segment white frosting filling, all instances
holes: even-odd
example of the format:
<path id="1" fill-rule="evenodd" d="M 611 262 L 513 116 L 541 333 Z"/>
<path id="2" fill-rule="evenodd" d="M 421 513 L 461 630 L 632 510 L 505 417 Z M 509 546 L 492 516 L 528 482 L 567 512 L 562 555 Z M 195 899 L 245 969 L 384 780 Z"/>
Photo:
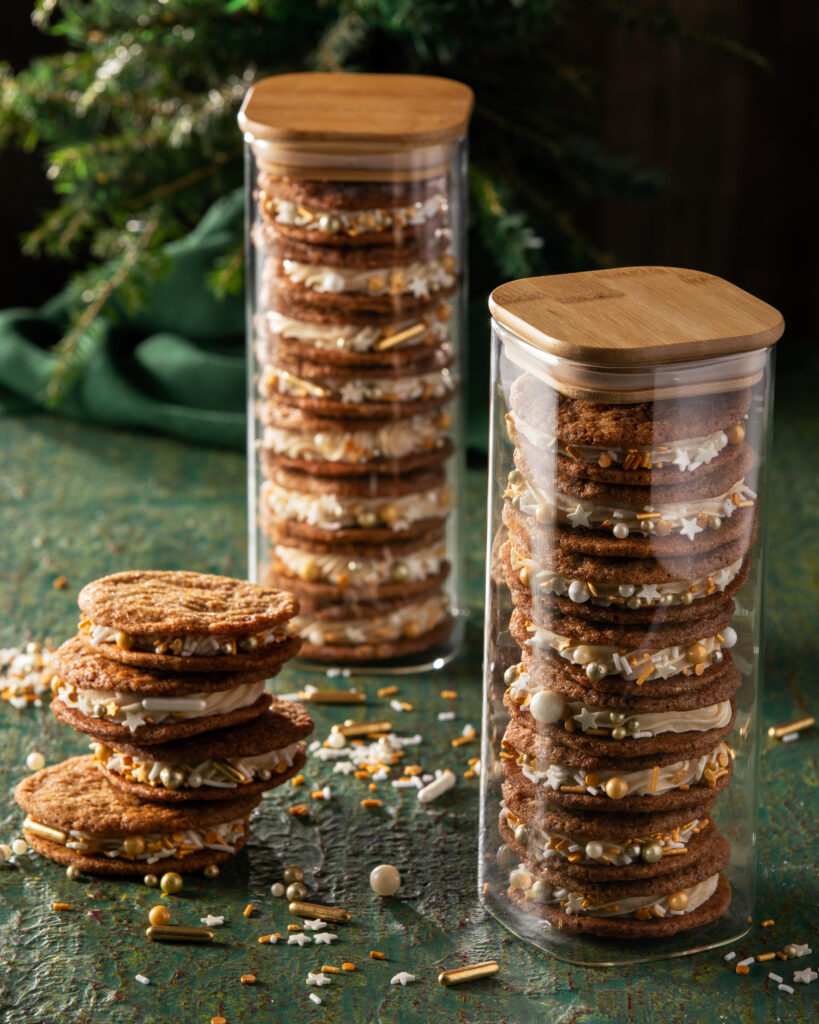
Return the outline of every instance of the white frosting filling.
<path id="1" fill-rule="evenodd" d="M 511 553 L 511 565 L 516 572 L 525 567 L 529 574 L 528 585 L 546 594 L 567 597 L 576 604 L 589 602 L 593 605 L 607 607 L 613 604 L 624 604 L 628 601 L 639 601 L 641 606 L 653 606 L 659 603 L 665 606 L 677 606 L 686 602 L 682 600 L 683 595 L 691 594 L 690 600 L 697 600 L 717 592 L 723 592 L 737 576 L 742 564 L 741 558 L 708 576 L 699 577 L 691 580 L 666 583 L 616 584 L 581 580 L 562 575 L 544 567 L 533 559 L 523 556 L 512 546 Z"/>
<path id="2" fill-rule="evenodd" d="M 142 834 L 145 844 L 145 852 L 135 855 L 126 853 L 124 845 L 129 836 L 112 836 L 77 830 L 70 830 L 64 846 L 82 853 L 101 854 L 110 858 L 119 858 L 152 864 L 169 857 L 185 855 L 200 850 L 211 850 L 233 854 L 239 841 L 248 830 L 248 818 L 240 818 L 230 822 L 211 826 L 205 829 L 182 830 L 171 835 L 158 833 Z"/>
<path id="3" fill-rule="evenodd" d="M 244 783 L 227 778 L 225 773 L 218 768 L 217 764 L 227 765 L 244 775 L 245 782 L 252 781 L 264 773 L 267 779 L 277 771 L 282 772 L 291 766 L 302 744 L 297 741 L 284 748 L 249 757 L 236 757 L 217 762 L 209 760 L 193 764 L 181 764 L 141 759 L 110 750 L 104 760 L 105 767 L 114 773 L 138 782 L 164 788 L 161 776 L 163 769 L 169 769 L 179 773 L 182 777 L 180 788 L 198 788 L 202 786 L 213 788 L 234 789 Z M 92 744 L 98 751 L 102 745 Z"/>
<path id="4" fill-rule="evenodd" d="M 445 343 L 450 335 L 446 321 L 406 321 L 385 327 L 363 326 L 352 324 L 326 324 L 299 320 L 275 311 L 270 311 L 264 314 L 269 333 L 285 338 L 302 342 L 314 347 L 362 353 L 378 350 L 379 344 L 383 341 L 419 325 L 423 326 L 425 330 L 411 333 L 406 339 L 390 347 L 398 348 L 418 345 L 423 340 L 439 344 Z M 263 351 L 258 358 L 261 363 L 267 361 Z"/>
<path id="5" fill-rule="evenodd" d="M 526 644 L 536 650 L 551 650 L 573 664 L 587 666 L 594 663 L 605 667 L 605 675 L 619 675 L 626 680 L 633 681 L 643 678 L 668 678 L 686 671 L 696 671 L 698 665 L 705 666 L 721 659 L 723 650 L 732 647 L 736 642 L 736 632 L 728 626 L 719 634 L 701 639 L 695 643 L 704 647 L 705 656 L 696 662 L 690 653 L 695 644 L 671 646 L 657 650 L 634 649 L 630 651 L 615 647 L 585 644 L 574 645 L 568 637 L 556 634 L 544 627 L 527 622 L 527 629 L 532 635 Z"/>
<path id="6" fill-rule="evenodd" d="M 375 296 L 407 294 L 420 298 L 451 287 L 456 283 L 456 277 L 444 268 L 442 261 L 436 260 L 411 263 L 407 266 L 358 269 L 341 266 L 330 266 L 311 264 L 285 259 L 282 263 L 283 271 L 290 281 L 319 293 L 363 293 Z"/>
<path id="7" fill-rule="evenodd" d="M 102 719 L 120 724 L 133 731 L 146 724 L 160 724 L 169 720 L 181 721 L 213 715 L 222 715 L 253 704 L 265 691 L 265 681 L 243 684 L 228 690 L 196 693 L 183 697 L 141 697 L 138 693 L 87 688 L 77 689 L 60 680 L 55 696 L 68 707 L 79 711 L 88 717 Z"/>
<path id="8" fill-rule="evenodd" d="M 534 783 L 559 791 L 562 786 L 581 787 L 592 796 L 606 796 L 605 783 L 614 778 L 623 779 L 628 787 L 627 795 L 634 796 L 658 795 L 684 785 L 689 786 L 698 783 L 706 772 L 717 773 L 727 766 L 729 756 L 725 744 L 721 743 L 710 753 L 696 758 L 684 759 L 662 767 L 641 769 L 630 772 L 609 770 L 591 772 L 562 765 L 546 765 L 542 768 L 518 762 L 525 777 Z M 710 773 L 706 781 L 715 777 Z"/>
<path id="9" fill-rule="evenodd" d="M 720 876 L 716 874 L 703 881 L 680 891 L 687 897 L 687 904 L 684 910 L 672 910 L 669 904 L 671 893 L 658 898 L 653 896 L 627 897 L 600 903 L 595 903 L 583 895 L 564 888 L 551 887 L 551 897 L 537 901 L 546 904 L 559 904 L 567 914 L 598 917 L 627 917 L 644 908 L 652 910 L 651 917 L 680 916 L 692 912 L 705 903 L 715 893 Z M 535 881 L 522 865 L 510 875 L 510 884 L 528 893 Z"/>
<path id="10" fill-rule="evenodd" d="M 315 211 L 289 200 L 263 195 L 263 201 L 267 210 L 274 214 L 274 219 L 279 223 L 321 233 L 357 235 L 362 233 L 383 232 L 393 228 L 405 226 L 420 226 L 446 212 L 448 205 L 444 193 L 436 193 L 422 200 L 397 207 L 385 207 L 370 209 Z"/>
<path id="11" fill-rule="evenodd" d="M 263 448 L 292 458 L 313 459 L 332 462 L 361 463 L 376 458 L 399 458 L 412 454 L 428 452 L 443 446 L 449 418 L 436 413 L 415 416 L 371 429 L 318 431 L 287 429 L 265 426 L 261 442 Z"/>
<path id="12" fill-rule="evenodd" d="M 392 557 L 386 548 L 384 558 L 357 556 L 352 559 L 347 555 L 314 553 L 279 544 L 274 547 L 274 553 L 283 565 L 296 576 L 309 581 L 320 581 L 339 586 L 373 586 L 385 583 L 423 580 L 440 572 L 445 559 L 446 549 L 444 544 L 436 543 L 399 558 Z"/>
<path id="13" fill-rule="evenodd" d="M 263 395 L 280 394 L 300 396 L 308 395 L 348 404 L 363 405 L 374 403 L 409 402 L 441 398 L 451 394 L 455 387 L 455 378 L 447 368 L 416 376 L 341 380 L 331 377 L 305 380 L 280 369 L 269 368 L 263 377 L 260 388 Z"/>
<path id="14" fill-rule="evenodd" d="M 624 728 L 631 739 L 647 738 L 665 733 L 681 733 L 691 731 L 706 731 L 727 726 L 731 719 L 732 710 L 730 701 L 726 700 L 715 704 L 687 711 L 664 711 L 660 713 L 619 714 L 615 723 L 611 717 L 614 712 L 577 701 L 566 700 L 562 695 L 545 687 L 533 686 L 529 674 L 522 669 L 516 680 L 510 685 L 509 692 L 512 699 L 519 704 L 525 713 L 531 713 L 536 720 L 549 724 L 570 718 L 585 732 L 589 729 L 603 729 L 609 731 L 616 727 Z M 541 714 L 537 703 L 533 711 L 529 701 L 535 693 L 548 693 L 549 697 L 546 714 Z"/>
<path id="15" fill-rule="evenodd" d="M 263 485 L 262 499 L 277 517 L 331 530 L 363 526 L 367 516 L 372 515 L 376 520 L 368 526 L 387 527 L 394 530 L 405 530 L 417 521 L 429 518 L 439 519 L 445 517 L 450 501 L 450 492 L 446 486 L 423 492 L 386 499 L 291 491 L 269 481 Z"/>
<path id="16" fill-rule="evenodd" d="M 711 462 L 728 444 L 727 435 L 721 429 L 703 437 L 682 439 L 663 445 L 636 446 L 631 448 L 615 448 L 576 444 L 567 444 L 523 420 L 519 415 L 509 413 L 517 431 L 532 444 L 542 450 L 547 450 L 553 446 L 561 453 L 574 460 L 590 464 L 599 464 L 601 456 L 607 456 L 611 464 L 624 465 L 625 469 L 648 469 L 660 463 L 665 467 L 677 466 L 681 472 L 691 472 Z"/>
<path id="17" fill-rule="evenodd" d="M 422 601 L 407 604 L 393 611 L 373 619 L 325 620 L 312 620 L 305 616 L 298 616 L 292 621 L 307 643 L 318 646 L 329 645 L 356 645 L 390 642 L 406 638 L 414 639 L 433 629 L 447 613 L 448 601 L 445 596 L 437 595 Z"/>
<path id="18" fill-rule="evenodd" d="M 140 651 L 184 657 L 194 656 L 199 657 L 219 656 L 271 646 L 291 637 L 292 633 L 282 626 L 275 626 L 257 635 L 234 637 L 229 635 L 197 634 L 162 635 L 156 634 L 129 634 L 129 649 Z M 94 646 L 117 643 L 117 637 L 122 634 L 118 628 L 88 623 L 83 623 L 80 628 Z M 175 644 L 179 650 L 173 650 Z"/>
<path id="19" fill-rule="evenodd" d="M 697 818 L 666 833 L 630 833 L 617 842 L 605 839 L 596 842 L 603 849 L 599 855 L 590 856 L 586 848 L 596 845 L 585 838 L 548 831 L 528 824 L 526 828 L 528 836 L 526 844 L 528 850 L 534 850 L 539 858 L 546 859 L 556 858 L 578 864 L 593 865 L 627 866 L 641 861 L 641 856 L 632 857 L 626 849 L 635 843 L 641 846 L 656 842 L 664 850 L 684 850 L 691 839 L 708 825 L 708 819 L 702 822 Z M 522 821 L 502 803 L 502 812 L 512 830 Z"/>
<path id="20" fill-rule="evenodd" d="M 525 514 L 536 517 L 539 522 L 557 522 L 590 529 L 610 527 L 615 537 L 623 540 L 632 530 L 646 532 L 653 529 L 660 533 L 677 533 L 691 540 L 708 526 L 714 528 L 725 518 L 730 518 L 738 507 L 751 506 L 757 495 L 742 479 L 720 496 L 692 500 L 688 502 L 658 505 L 648 504 L 640 508 L 581 499 L 557 492 L 551 493 L 536 487 L 525 479 L 519 471 L 513 470 L 510 474 L 506 497 Z"/>

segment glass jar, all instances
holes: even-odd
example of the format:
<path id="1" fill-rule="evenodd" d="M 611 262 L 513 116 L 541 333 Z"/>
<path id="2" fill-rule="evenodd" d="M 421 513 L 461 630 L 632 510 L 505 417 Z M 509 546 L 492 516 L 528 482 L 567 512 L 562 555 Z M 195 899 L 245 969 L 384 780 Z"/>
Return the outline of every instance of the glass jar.
<path id="1" fill-rule="evenodd" d="M 772 346 L 784 329 L 778 311 L 717 277 L 674 268 L 634 267 L 515 281 L 493 292 L 491 446 L 489 492 L 480 880 L 483 903 L 505 926 L 534 945 L 566 961 L 590 965 L 652 960 L 734 942 L 749 930 L 754 902 L 765 463 L 772 404 Z"/>
<path id="2" fill-rule="evenodd" d="M 451 80 L 413 76 L 291 73 L 260 81 L 249 90 L 239 118 L 246 142 L 247 222 L 250 578 L 295 593 L 301 608 L 294 625 L 305 639 L 301 656 L 322 668 L 342 665 L 396 672 L 443 666 L 456 652 L 463 629 L 458 547 L 460 495 L 464 461 L 461 391 L 465 296 L 465 133 L 472 102 L 471 90 Z"/>

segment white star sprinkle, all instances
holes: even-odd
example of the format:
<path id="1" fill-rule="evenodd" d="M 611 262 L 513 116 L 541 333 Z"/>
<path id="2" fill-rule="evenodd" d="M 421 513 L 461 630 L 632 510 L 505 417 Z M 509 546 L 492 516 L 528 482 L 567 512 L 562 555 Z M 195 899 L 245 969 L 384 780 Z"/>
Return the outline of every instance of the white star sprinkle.
<path id="1" fill-rule="evenodd" d="M 347 775 L 356 770 L 355 765 L 348 760 L 337 762 L 334 766 L 333 772 Z"/>
<path id="2" fill-rule="evenodd" d="M 590 511 L 585 508 L 582 503 L 578 503 L 574 511 L 566 516 L 574 528 L 581 526 L 588 528 Z"/>
<path id="3" fill-rule="evenodd" d="M 589 729 L 597 727 L 597 721 L 598 713 L 594 713 L 584 706 L 578 714 L 572 717 L 580 724 L 581 728 L 584 732 Z"/>
<path id="4" fill-rule="evenodd" d="M 307 985 L 319 987 L 331 984 L 331 976 L 320 972 L 309 972 L 305 982 Z"/>
<path id="5" fill-rule="evenodd" d="M 405 987 L 408 983 L 416 981 L 416 977 L 410 973 L 403 971 L 392 977 L 390 984 L 393 985 L 399 984 Z"/>
<path id="6" fill-rule="evenodd" d="M 812 970 L 809 966 L 804 969 L 798 971 L 794 971 L 793 978 L 794 982 L 797 983 L 809 984 L 815 980 L 819 976 L 816 971 Z"/>
<path id="7" fill-rule="evenodd" d="M 306 944 L 311 942 L 311 937 L 303 933 L 296 933 L 288 936 L 288 944 L 296 944 L 303 947 Z"/>
<path id="8" fill-rule="evenodd" d="M 565 909 L 568 914 L 579 912 L 582 908 L 584 898 L 582 895 L 575 893 L 569 893 Z"/>
<path id="9" fill-rule="evenodd" d="M 789 945 L 789 950 L 791 958 L 797 958 L 811 954 L 813 949 L 807 944 L 794 944 Z"/>
<path id="10" fill-rule="evenodd" d="M 225 920 L 225 915 L 212 915 L 208 914 L 207 916 L 200 919 L 202 923 L 208 928 L 222 926 Z"/>
<path id="11" fill-rule="evenodd" d="M 647 601 L 655 601 L 659 600 L 661 595 L 657 586 L 653 584 L 643 584 L 640 589 L 637 596 Z"/>
<path id="12" fill-rule="evenodd" d="M 713 581 L 717 588 L 724 589 L 731 580 L 731 574 L 728 568 L 725 568 L 718 571 L 712 575 Z"/>
<path id="13" fill-rule="evenodd" d="M 412 292 L 413 296 L 419 298 L 428 297 L 429 293 L 428 283 L 419 276 L 415 276 L 410 279 L 406 286 L 406 289 Z"/>
<path id="14" fill-rule="evenodd" d="M 333 941 L 338 939 L 338 935 L 335 933 L 325 931 L 314 935 L 314 944 L 331 944 Z"/>
<path id="15" fill-rule="evenodd" d="M 320 919 L 315 919 L 313 920 L 304 920 L 302 924 L 303 931 L 320 931 L 327 927 L 327 922 Z"/>
<path id="16" fill-rule="evenodd" d="M 673 460 L 672 465 L 678 466 L 681 471 L 685 471 L 689 466 L 691 461 L 687 453 L 684 449 L 678 449 L 675 459 Z"/>
<path id="17" fill-rule="evenodd" d="M 132 732 L 145 724 L 145 719 L 143 710 L 138 712 L 126 712 L 122 724 Z"/>
<path id="18" fill-rule="evenodd" d="M 684 517 L 681 519 L 682 527 L 680 530 L 680 535 L 686 537 L 692 541 L 697 533 L 703 532 L 703 528 L 697 525 L 696 517 L 689 519 Z"/>

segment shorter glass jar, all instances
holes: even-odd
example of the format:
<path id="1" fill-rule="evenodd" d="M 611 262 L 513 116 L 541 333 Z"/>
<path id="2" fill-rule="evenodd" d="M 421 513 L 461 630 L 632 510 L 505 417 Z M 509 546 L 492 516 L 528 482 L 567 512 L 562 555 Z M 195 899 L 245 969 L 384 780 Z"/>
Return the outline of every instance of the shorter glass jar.
<path id="1" fill-rule="evenodd" d="M 608 964 L 673 956 L 737 940 L 751 925 L 756 864 L 758 694 L 765 459 L 771 412 L 772 346 L 783 328 L 777 311 L 719 279 L 690 271 L 646 267 L 533 279 L 502 286 L 492 295 L 492 396 L 480 871 L 481 899 L 510 930 L 561 959 L 584 964 Z"/>
<path id="2" fill-rule="evenodd" d="M 239 118 L 246 140 L 248 269 L 249 533 L 250 578 L 295 593 L 301 609 L 293 624 L 304 639 L 301 656 L 322 669 L 336 665 L 395 672 L 442 667 L 457 651 L 463 630 L 459 545 L 463 449 L 461 355 L 465 316 L 465 133 L 473 96 L 467 87 L 445 79 L 381 75 L 297 74 L 265 79 L 250 89 Z"/>

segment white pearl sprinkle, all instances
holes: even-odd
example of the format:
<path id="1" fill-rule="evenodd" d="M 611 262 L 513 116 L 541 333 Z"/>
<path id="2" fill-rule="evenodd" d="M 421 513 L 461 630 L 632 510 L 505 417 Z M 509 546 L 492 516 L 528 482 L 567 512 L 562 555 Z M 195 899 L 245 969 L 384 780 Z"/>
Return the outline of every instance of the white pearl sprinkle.
<path id="1" fill-rule="evenodd" d="M 28 850 L 28 844 L 23 838 L 16 838 L 11 845 L 11 850 L 14 855 L 24 855 Z"/>
<path id="2" fill-rule="evenodd" d="M 34 771 L 40 771 L 45 765 L 45 757 L 40 752 L 34 751 L 29 753 L 26 760 L 26 764 L 29 770 Z"/>
<path id="3" fill-rule="evenodd" d="M 392 896 L 397 892 L 401 884 L 401 877 L 399 872 L 394 866 L 387 864 L 382 864 L 371 870 L 369 881 L 372 889 L 378 896 Z"/>

